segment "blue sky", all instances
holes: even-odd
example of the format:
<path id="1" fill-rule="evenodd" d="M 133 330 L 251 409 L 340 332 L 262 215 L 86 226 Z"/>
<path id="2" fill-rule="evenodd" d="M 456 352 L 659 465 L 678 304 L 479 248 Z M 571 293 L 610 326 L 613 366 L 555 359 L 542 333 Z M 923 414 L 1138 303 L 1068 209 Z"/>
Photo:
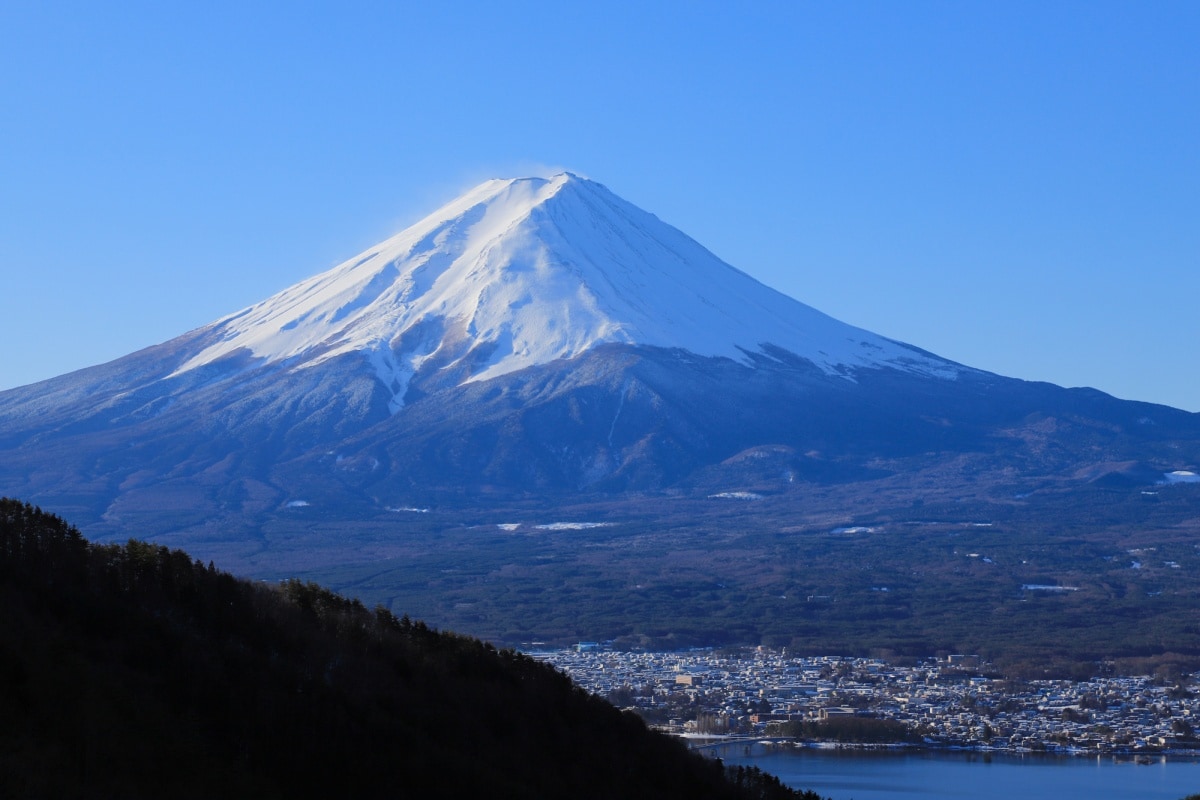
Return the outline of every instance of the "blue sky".
<path id="1" fill-rule="evenodd" d="M 74 3 L 11 0 L 0 7 L 0 259 L 7 303 L 0 319 L 0 388 L 20 385 L 114 358 L 214 320 L 352 256 L 484 178 L 569 169 L 587 175 L 691 235 L 741 270 L 835 317 L 985 370 L 1200 410 L 1200 365 L 1196 346 L 1200 277 L 1200 3 L 945 2 L 603 3 L 581 10 L 562 3 Z"/>

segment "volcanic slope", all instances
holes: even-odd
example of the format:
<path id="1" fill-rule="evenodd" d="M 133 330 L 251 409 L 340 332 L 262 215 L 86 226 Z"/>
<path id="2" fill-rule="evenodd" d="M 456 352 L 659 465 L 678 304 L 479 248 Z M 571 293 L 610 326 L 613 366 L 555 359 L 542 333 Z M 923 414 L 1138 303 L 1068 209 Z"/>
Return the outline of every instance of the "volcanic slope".
<path id="1" fill-rule="evenodd" d="M 388 585 L 370 585 L 365 571 L 414 563 L 448 531 L 463 531 L 479 581 L 501 580 L 504 565 L 545 556 L 563 564 L 586 557 L 613 569 L 640 546 L 598 542 L 568 531 L 694 536 L 686 545 L 720 559 L 720 531 L 818 532 L 936 521 L 1008 521 L 1024 530 L 1054 527 L 1083 508 L 1092 532 L 1112 540 L 1148 522 L 1145 498 L 1163 490 L 1154 529 L 1194 532 L 1200 463 L 1200 414 L 989 374 L 839 322 L 754 281 L 675 229 L 589 180 L 565 172 L 552 178 L 487 181 L 394 237 L 336 267 L 198 330 L 103 365 L 0 394 L 0 490 L 71 518 L 97 540 L 147 537 L 248 575 L 275 576 L 302 569 L 343 570 L 344 581 L 389 603 L 404 590 L 432 601 L 421 613 L 438 623 L 438 583 L 409 571 L 389 572 Z M 519 530 L 555 536 L 551 554 L 511 543 L 491 552 L 473 531 Z"/>
<path id="2" fill-rule="evenodd" d="M 396 236 L 330 270 L 203 328 L 122 359 L 0 395 L 0 443 L 8 455 L 3 487 L 95 523 L 119 524 L 133 510 L 169 506 L 176 519 L 150 524 L 150 535 L 237 505 L 236 514 L 286 505 L 291 488 L 276 481 L 279 465 L 333 452 L 335 463 L 319 480 L 370 464 L 376 494 L 495 483 L 516 491 L 595 486 L 624 468 L 621 487 L 659 488 L 758 439 L 714 433 L 706 421 L 690 418 L 689 406 L 707 406 L 714 386 L 753 373 L 753 392 L 774 392 L 781 381 L 847 392 L 861 369 L 952 381 L 968 370 L 919 350 L 838 322 L 765 286 L 726 264 L 682 233 L 622 200 L 597 183 L 565 173 L 550 179 L 488 180 Z M 738 406 L 781 406 L 787 395 L 742 397 L 732 384 L 717 389 Z M 398 439 L 402 464 L 370 452 L 369 444 Z M 563 430 L 535 417 L 560 415 L 562 405 L 579 430 Z M 537 427 L 525 441 L 513 441 L 512 430 Z M 420 454 L 405 443 L 417 436 Z"/>
<path id="3" fill-rule="evenodd" d="M 582 354 L 604 343 L 683 349 L 695 355 L 723 357 L 746 363 L 770 345 L 801 357 L 828 373 L 844 374 L 851 368 L 891 366 L 919 373 L 953 377 L 958 368 L 925 353 L 841 323 L 768 288 L 726 264 L 682 233 L 614 195 L 599 184 L 565 173 L 550 179 L 493 180 L 483 184 L 396 236 L 341 265 L 211 326 L 217 339 L 184 362 L 173 374 L 183 374 L 244 352 L 261 364 L 286 362 L 307 368 L 348 353 L 369 359 L 392 394 L 393 411 L 401 409 L 409 381 L 430 359 L 460 382 L 485 380 Z"/>

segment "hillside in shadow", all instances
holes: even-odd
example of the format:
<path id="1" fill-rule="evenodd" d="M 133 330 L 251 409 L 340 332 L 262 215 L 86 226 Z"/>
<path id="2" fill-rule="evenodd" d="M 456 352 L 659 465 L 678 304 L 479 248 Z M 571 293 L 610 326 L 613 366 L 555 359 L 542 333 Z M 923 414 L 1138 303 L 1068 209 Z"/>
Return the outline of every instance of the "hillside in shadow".
<path id="1" fill-rule="evenodd" d="M 771 776 L 706 760 L 572 684 L 564 675 L 520 653 L 434 629 L 298 580 L 271 585 L 237 579 L 181 552 L 132 540 L 124 545 L 94 545 L 63 520 L 13 499 L 0 499 L 0 795 L 10 797 L 342 797 L 801 798 L 816 800 L 816 794 L 790 791 Z"/>

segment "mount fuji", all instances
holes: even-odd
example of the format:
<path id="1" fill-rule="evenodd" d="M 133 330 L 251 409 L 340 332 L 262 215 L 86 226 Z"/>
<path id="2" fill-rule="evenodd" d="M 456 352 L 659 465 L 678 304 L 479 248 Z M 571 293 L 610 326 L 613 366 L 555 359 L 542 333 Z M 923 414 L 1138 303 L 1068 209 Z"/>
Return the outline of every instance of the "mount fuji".
<path id="1" fill-rule="evenodd" d="M 486 181 L 395 236 L 327 271 L 204 327 L 112 362 L 0 394 L 0 491 L 64 515 L 95 539 L 145 538 L 184 548 L 233 570 L 262 575 L 407 557 L 414 535 L 426 544 L 449 529 L 586 519 L 588 525 L 653 525 L 698 531 L 754 518 L 773 528 L 826 530 L 897 517 L 897 509 L 974 509 L 975 516 L 1060 513 L 1061 498 L 1112 487 L 1192 493 L 1200 459 L 1200 414 L 987 373 L 834 320 L 727 265 L 686 235 L 592 181 L 566 172 L 553 177 Z M 1105 526 L 1131 525 L 1139 511 L 1122 504 Z"/>
<path id="2" fill-rule="evenodd" d="M 308 368 L 345 354 L 365 355 L 390 394 L 393 413 L 402 407 L 409 383 L 428 361 L 463 382 L 481 381 L 562 359 L 570 359 L 605 343 L 671 348 L 749 363 L 774 347 L 805 358 L 825 372 L 845 375 L 859 367 L 893 367 L 922 374 L 953 377 L 959 368 L 920 351 L 843 324 L 766 287 L 716 258 L 693 240 L 589 180 L 565 172 L 551 179 L 489 180 L 394 237 L 330 270 L 209 327 L 218 338 L 176 369 L 175 376 L 246 353 L 254 365 L 282 363 Z"/>

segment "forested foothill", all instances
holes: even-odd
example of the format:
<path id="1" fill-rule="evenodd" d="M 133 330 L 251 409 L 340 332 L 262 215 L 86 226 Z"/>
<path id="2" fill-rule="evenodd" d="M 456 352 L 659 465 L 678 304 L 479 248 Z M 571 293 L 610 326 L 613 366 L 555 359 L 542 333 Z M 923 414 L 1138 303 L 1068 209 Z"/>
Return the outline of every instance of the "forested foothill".
<path id="1" fill-rule="evenodd" d="M 639 718 L 583 691 L 555 670 L 524 655 L 429 627 L 296 579 L 274 584 L 243 581 L 178 551 L 133 540 L 124 545 L 90 543 L 66 521 L 13 499 L 0 502 L 0 797 L 238 797 L 743 798 L 820 800 L 813 792 L 795 792 L 755 769 L 730 768 L 688 752 L 681 742 L 648 730 Z"/>

